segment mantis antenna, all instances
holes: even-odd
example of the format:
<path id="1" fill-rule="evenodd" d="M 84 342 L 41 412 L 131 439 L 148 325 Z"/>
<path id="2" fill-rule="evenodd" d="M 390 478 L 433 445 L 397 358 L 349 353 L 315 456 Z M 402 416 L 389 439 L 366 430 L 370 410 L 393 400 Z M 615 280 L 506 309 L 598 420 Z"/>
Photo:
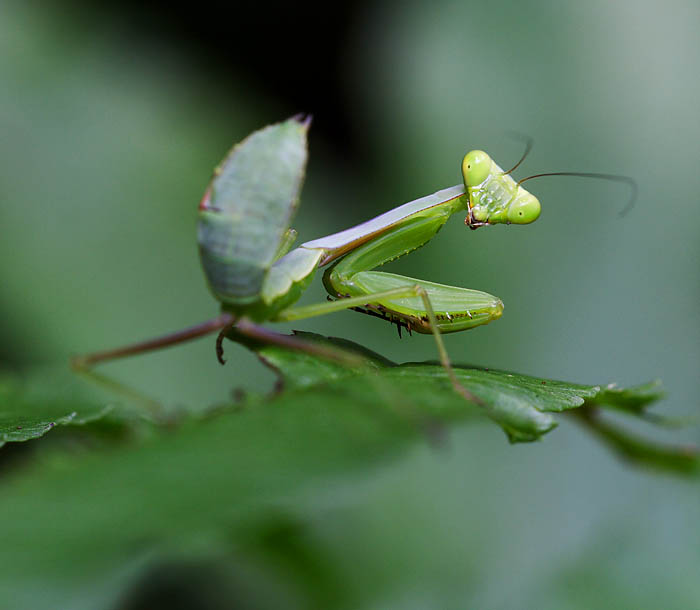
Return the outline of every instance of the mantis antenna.
<path id="1" fill-rule="evenodd" d="M 524 153 L 514 167 L 507 171 L 501 174 L 505 176 L 510 174 L 521 165 L 530 152 L 534 144 L 534 139 L 530 136 L 524 135 L 517 132 L 509 132 L 510 136 L 516 139 L 521 140 L 526 142 L 526 147 Z"/>
<path id="2" fill-rule="evenodd" d="M 624 216 L 634 207 L 638 192 L 638 186 L 635 180 L 627 176 L 611 174 L 601 173 L 571 172 L 553 172 L 551 173 L 544 173 L 532 175 L 522 179 L 516 184 L 519 186 L 524 182 L 531 179 L 548 176 L 569 176 L 601 179 L 625 183 L 629 185 L 631 189 L 631 195 L 628 202 L 619 214 L 620 218 Z"/>
<path id="3" fill-rule="evenodd" d="M 603 179 L 619 182 L 623 182 L 629 185 L 631 189 L 631 195 L 628 202 L 619 214 L 622 218 L 633 208 L 637 198 L 638 190 L 638 185 L 632 178 L 620 175 L 600 173 L 568 172 L 554 172 L 552 173 L 543 173 L 529 176 L 517 182 L 518 186 L 530 179 L 548 176 L 568 176 L 592 178 Z M 504 176 L 510 174 L 519 167 L 531 151 L 534 144 L 534 139 L 530 136 L 514 132 L 509 132 L 509 135 L 514 138 L 525 142 L 526 146 L 525 150 L 518 162 L 510 169 L 502 174 Z"/>

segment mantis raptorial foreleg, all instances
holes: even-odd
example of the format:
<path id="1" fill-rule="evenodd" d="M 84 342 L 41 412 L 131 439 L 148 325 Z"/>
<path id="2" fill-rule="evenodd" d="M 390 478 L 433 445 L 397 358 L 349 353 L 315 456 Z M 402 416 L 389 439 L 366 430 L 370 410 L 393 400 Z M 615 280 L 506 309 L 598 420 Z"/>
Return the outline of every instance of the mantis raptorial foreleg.
<path id="1" fill-rule="evenodd" d="M 448 208 L 438 210 L 433 210 L 431 215 L 421 215 L 408 218 L 399 225 L 350 252 L 324 274 L 324 283 L 331 294 L 338 296 L 359 296 L 379 293 L 387 289 L 418 286 L 425 290 L 434 309 L 437 329 L 442 332 L 455 332 L 475 327 L 499 318 L 504 307 L 499 299 L 484 292 L 411 278 L 391 273 L 372 271 L 377 267 L 411 252 L 423 245 L 435 235 L 453 211 Z M 372 301 L 372 307 L 406 323 L 407 327 L 422 333 L 433 332 L 424 303 L 418 294 L 412 294 L 408 297 L 398 298 L 379 298 Z"/>

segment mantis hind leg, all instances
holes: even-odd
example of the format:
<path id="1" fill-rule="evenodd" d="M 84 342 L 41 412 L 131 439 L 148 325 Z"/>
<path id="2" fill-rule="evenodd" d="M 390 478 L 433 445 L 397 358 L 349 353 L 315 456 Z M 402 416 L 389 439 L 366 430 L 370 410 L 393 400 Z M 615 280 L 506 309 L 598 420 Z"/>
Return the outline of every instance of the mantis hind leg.
<path id="1" fill-rule="evenodd" d="M 365 362 L 360 356 L 342 349 L 324 345 L 320 345 L 294 336 L 278 333 L 256 324 L 245 318 L 242 318 L 232 325 L 222 330 L 222 335 L 236 342 L 245 342 L 245 339 L 255 342 L 274 345 L 326 359 L 336 361 L 347 366 L 360 366 Z"/>
<path id="2" fill-rule="evenodd" d="M 75 370 L 84 371 L 89 369 L 98 363 L 150 352 L 158 350 L 192 340 L 230 326 L 236 320 L 232 314 L 224 312 L 217 317 L 199 324 L 162 336 L 114 349 L 91 353 L 86 355 L 73 357 L 70 362 Z"/>

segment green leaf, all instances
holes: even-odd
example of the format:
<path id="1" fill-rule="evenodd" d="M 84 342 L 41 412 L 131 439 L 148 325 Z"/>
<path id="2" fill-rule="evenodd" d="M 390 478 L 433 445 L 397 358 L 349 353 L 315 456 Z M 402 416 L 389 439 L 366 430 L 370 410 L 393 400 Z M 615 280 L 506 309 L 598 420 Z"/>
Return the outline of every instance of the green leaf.
<path id="1" fill-rule="evenodd" d="M 642 414 L 650 404 L 664 397 L 664 393 L 662 389 L 660 380 L 656 380 L 645 384 L 626 388 L 618 388 L 615 384 L 611 384 L 602 389 L 595 397 L 593 403 L 609 406 L 624 411 L 634 414 Z"/>
<path id="2" fill-rule="evenodd" d="M 467 403 L 453 390 L 443 367 L 433 363 L 409 363 L 398 365 L 367 349 L 347 340 L 324 338 L 314 334 L 296 332 L 297 336 L 304 340 L 343 349 L 360 357 L 366 364 L 364 380 L 371 379 L 373 384 L 382 384 L 384 395 L 391 396 L 398 392 L 404 401 L 409 397 L 415 408 L 424 417 L 443 417 L 450 412 L 456 417 L 485 415 L 500 425 L 511 442 L 530 442 L 538 439 L 558 425 L 551 414 L 582 406 L 587 401 L 610 402 L 614 400 L 648 404 L 653 400 L 650 388 L 654 388 L 658 397 L 658 387 L 654 384 L 625 389 L 611 389 L 601 392 L 600 386 L 590 386 L 532 377 L 504 371 L 472 367 L 454 367 L 460 383 L 484 402 L 483 408 Z M 285 387 L 292 389 L 346 379 L 344 386 L 354 382 L 346 380 L 363 374 L 361 370 L 348 368 L 337 362 L 320 359 L 308 353 L 291 351 L 274 345 L 243 341 L 248 347 L 256 352 L 264 363 L 276 371 Z"/>
<path id="3" fill-rule="evenodd" d="M 65 371 L 46 368 L 33 370 L 23 378 L 7 372 L 0 374 L 0 445 L 9 442 L 20 442 L 38 438 L 57 428 L 65 426 L 82 426 L 102 419 L 113 413 L 116 402 L 113 397 L 99 399 L 65 367 Z"/>
<path id="4" fill-rule="evenodd" d="M 696 475 L 700 470 L 700 457 L 697 446 L 675 446 L 665 445 L 639 437 L 608 421 L 601 418 L 597 409 L 584 409 L 577 413 L 579 418 L 589 430 L 623 459 L 637 465 L 681 475 Z"/>

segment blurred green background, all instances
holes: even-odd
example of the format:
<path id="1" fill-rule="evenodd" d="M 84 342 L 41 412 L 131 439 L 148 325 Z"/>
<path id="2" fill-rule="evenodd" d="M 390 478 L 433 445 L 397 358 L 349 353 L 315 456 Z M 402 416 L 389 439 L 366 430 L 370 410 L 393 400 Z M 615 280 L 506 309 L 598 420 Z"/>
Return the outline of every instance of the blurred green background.
<path id="1" fill-rule="evenodd" d="M 314 114 L 307 179 L 295 225 L 302 241 L 335 232 L 414 198 L 460 182 L 460 161 L 467 149 L 484 148 L 505 168 L 519 159 L 523 145 L 507 136 L 511 129 L 534 136 L 535 148 L 517 175 L 554 171 L 601 171 L 632 175 L 639 183 L 638 205 L 622 220 L 617 215 L 629 194 L 622 185 L 554 177 L 529 183 L 544 207 L 541 219 L 530 227 L 492 227 L 473 232 L 454 219 L 430 245 L 392 266 L 401 273 L 497 294 L 505 303 L 505 315 L 496 324 L 445 338 L 453 360 L 584 383 L 637 383 L 661 377 L 668 391 L 664 413 L 697 416 L 700 383 L 700 200 L 700 78 L 700 5 L 692 0 L 664 2 L 369 2 L 344 5 L 339 24 L 316 25 L 310 9 L 214 10 L 195 17 L 145 12 L 136 4 L 97 8 L 79 3 L 5 2 L 0 6 L 0 283 L 0 355 L 6 367 L 22 370 L 36 363 L 65 362 L 69 356 L 171 331 L 215 315 L 217 308 L 200 271 L 195 238 L 196 207 L 211 171 L 233 142 L 267 124 L 303 111 Z M 371 580 L 363 608 L 700 608 L 700 496 L 697 484 L 630 469 L 566 421 L 539 445 L 510 446 L 493 425 L 452 430 L 447 450 L 420 447 L 370 478 L 354 481 L 342 514 L 323 515 L 327 546 L 362 561 L 339 566 L 342 580 L 358 589 Z M 271 388 L 274 379 L 251 354 L 229 343 L 227 367 L 216 365 L 211 339 L 108 366 L 104 371 L 171 404 L 197 410 L 227 399 L 236 387 L 259 392 Z M 395 328 L 368 317 L 345 312 L 288 326 L 352 339 L 397 361 L 435 359 L 431 337 L 398 340 Z M 661 434 L 660 438 L 700 442 L 698 427 Z M 62 589 L 58 583 L 39 583 L 49 600 Z M 325 299 L 319 281 L 302 302 Z M 101 607 L 94 599 L 73 600 L 73 607 Z"/>

